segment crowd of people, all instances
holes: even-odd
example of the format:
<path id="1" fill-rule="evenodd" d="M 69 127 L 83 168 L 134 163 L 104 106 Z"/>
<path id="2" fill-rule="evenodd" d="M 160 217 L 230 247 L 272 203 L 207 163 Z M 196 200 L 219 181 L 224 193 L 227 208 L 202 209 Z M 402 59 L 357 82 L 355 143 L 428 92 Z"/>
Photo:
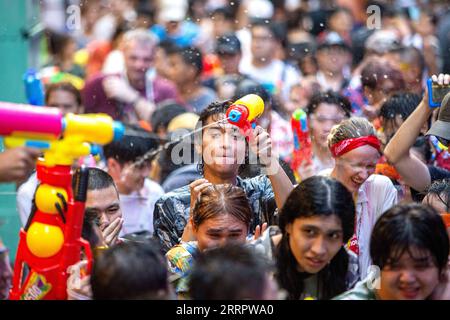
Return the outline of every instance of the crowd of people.
<path id="1" fill-rule="evenodd" d="M 70 29 L 57 19 L 65 10 L 54 10 L 52 1 L 41 1 L 42 21 L 49 23 L 44 35 L 47 60 L 40 66 L 45 86 L 45 106 L 58 108 L 63 114 L 104 113 L 126 125 L 125 137 L 104 146 L 100 156 L 80 159 L 72 167 L 89 166 L 89 177 L 82 234 L 95 253 L 91 275 L 86 273 L 86 256 L 69 268 L 68 299 L 225 299 L 450 300 L 450 90 L 450 6 L 441 1 L 323 0 L 295 1 L 259 0 L 225 1 L 193 0 L 79 0 L 70 2 L 80 8 L 80 26 Z M 17 209 L 23 227 L 33 215 L 37 177 L 34 169 L 41 150 L 20 146 L 0 152 L 0 182 L 17 182 Z M 227 120 L 226 114 L 233 102 L 248 94 L 257 94 L 264 102 L 264 111 L 250 132 L 245 133 Z M 294 111 L 305 111 L 312 155 L 295 166 L 295 136 L 291 121 Z M 7 249 L 0 240 L 0 299 L 7 299 L 12 275 Z M 366 10 L 370 5 L 379 8 L 379 25 L 373 28 Z M 430 104 L 431 89 L 444 91 L 437 108 Z"/>

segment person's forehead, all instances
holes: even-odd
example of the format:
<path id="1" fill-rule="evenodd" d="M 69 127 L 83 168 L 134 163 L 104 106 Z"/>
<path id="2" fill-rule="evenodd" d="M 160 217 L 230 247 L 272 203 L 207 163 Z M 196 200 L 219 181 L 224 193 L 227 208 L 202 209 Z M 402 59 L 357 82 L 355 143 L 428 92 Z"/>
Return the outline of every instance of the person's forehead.
<path id="1" fill-rule="evenodd" d="M 219 114 L 215 114 L 208 117 L 205 124 L 202 125 L 207 126 L 209 126 L 204 129 L 233 129 L 233 130 L 237 129 L 237 127 L 228 122 L 226 118 L 225 114 L 221 113 Z"/>
<path id="2" fill-rule="evenodd" d="M 325 232 L 331 230 L 342 230 L 342 224 L 340 218 L 334 214 L 329 215 L 319 215 L 308 217 L 304 217 L 298 218 L 294 220 L 294 224 L 298 227 L 313 226 Z"/>
<path id="3" fill-rule="evenodd" d="M 376 149 L 371 146 L 367 145 L 364 145 L 359 147 L 348 152 L 341 156 L 342 159 L 353 162 L 366 163 L 372 163 L 377 162 L 379 157 L 379 153 Z"/>
<path id="4" fill-rule="evenodd" d="M 321 102 L 317 107 L 314 112 L 316 115 L 316 113 L 320 113 L 328 116 L 334 114 L 339 113 L 344 114 L 344 111 L 336 104 L 324 102 Z"/>
<path id="5" fill-rule="evenodd" d="M 243 227 L 245 228 L 245 223 L 234 216 L 230 214 L 221 214 L 214 217 L 208 219 L 203 222 L 202 224 L 206 230 L 211 229 L 225 229 L 223 230 L 235 229 Z"/>
<path id="6" fill-rule="evenodd" d="M 127 42 L 124 49 L 124 53 L 129 56 L 134 56 L 136 55 L 150 57 L 154 54 L 155 50 L 155 49 L 152 45 L 143 43 L 139 43 L 135 41 L 130 41 L 128 42 Z"/>
<path id="7" fill-rule="evenodd" d="M 119 203 L 119 199 L 118 194 L 114 186 L 112 186 L 102 189 L 88 190 L 86 200 L 86 207 L 95 208 L 104 208 Z"/>

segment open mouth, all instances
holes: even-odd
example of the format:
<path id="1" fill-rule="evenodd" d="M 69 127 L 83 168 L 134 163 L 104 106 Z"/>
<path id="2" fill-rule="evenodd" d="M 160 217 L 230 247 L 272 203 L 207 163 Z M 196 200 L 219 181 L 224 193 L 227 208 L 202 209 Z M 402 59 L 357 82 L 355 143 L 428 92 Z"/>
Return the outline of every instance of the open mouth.
<path id="1" fill-rule="evenodd" d="M 325 261 L 324 260 L 309 258 L 307 258 L 307 260 L 311 267 L 316 268 L 321 268 L 325 263 Z"/>
<path id="2" fill-rule="evenodd" d="M 414 299 L 418 296 L 420 288 L 400 288 L 400 291 L 403 297 L 407 299 Z"/>

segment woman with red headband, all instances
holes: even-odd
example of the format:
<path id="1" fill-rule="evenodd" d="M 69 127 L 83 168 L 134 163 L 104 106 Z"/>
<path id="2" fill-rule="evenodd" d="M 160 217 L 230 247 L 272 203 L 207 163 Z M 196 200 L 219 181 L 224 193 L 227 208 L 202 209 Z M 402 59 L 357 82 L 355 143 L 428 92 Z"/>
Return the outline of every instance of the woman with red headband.
<path id="1" fill-rule="evenodd" d="M 331 172 L 330 176 L 336 179 L 346 186 L 353 195 L 356 207 L 355 233 L 348 243 L 348 248 L 358 255 L 359 271 L 361 278 L 365 278 L 371 264 L 369 249 L 369 242 L 372 229 L 378 219 L 384 212 L 397 203 L 397 192 L 390 179 L 384 176 L 374 174 L 377 162 L 381 155 L 380 150 L 380 143 L 376 135 L 374 127 L 367 119 L 355 117 L 343 121 L 332 129 L 328 138 L 328 144 L 332 155 L 335 159 L 335 165 Z"/>

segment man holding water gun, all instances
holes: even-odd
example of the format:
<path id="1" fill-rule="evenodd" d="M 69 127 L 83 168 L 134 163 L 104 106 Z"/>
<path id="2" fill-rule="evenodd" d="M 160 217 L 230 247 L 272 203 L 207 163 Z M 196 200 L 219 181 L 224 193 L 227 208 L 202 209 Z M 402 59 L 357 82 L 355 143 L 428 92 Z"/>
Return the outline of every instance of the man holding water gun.
<path id="1" fill-rule="evenodd" d="M 188 223 L 191 209 L 202 190 L 213 184 L 231 184 L 241 187 L 246 193 L 254 216 L 249 233 L 255 233 L 256 238 L 264 230 L 266 225 L 276 223 L 276 217 L 274 213 L 276 207 L 281 208 L 293 186 L 286 174 L 279 164 L 277 155 L 273 154 L 271 140 L 266 130 L 259 126 L 253 126 L 254 120 L 263 113 L 264 105 L 261 98 L 255 95 L 247 95 L 232 104 L 228 101 L 222 103 L 216 102 L 209 105 L 201 114 L 196 127 L 199 132 L 195 147 L 201 158 L 199 165 L 200 170 L 204 178 L 196 180 L 189 185 L 173 190 L 159 199 L 155 205 L 154 218 L 154 228 L 155 236 L 159 238 L 164 251 L 168 251 L 172 247 L 182 241 L 192 240 L 191 230 Z M 238 174 L 240 166 L 249 158 L 252 164 L 256 154 L 266 174 L 243 180 Z M 250 158 L 248 148 L 252 152 Z"/>

